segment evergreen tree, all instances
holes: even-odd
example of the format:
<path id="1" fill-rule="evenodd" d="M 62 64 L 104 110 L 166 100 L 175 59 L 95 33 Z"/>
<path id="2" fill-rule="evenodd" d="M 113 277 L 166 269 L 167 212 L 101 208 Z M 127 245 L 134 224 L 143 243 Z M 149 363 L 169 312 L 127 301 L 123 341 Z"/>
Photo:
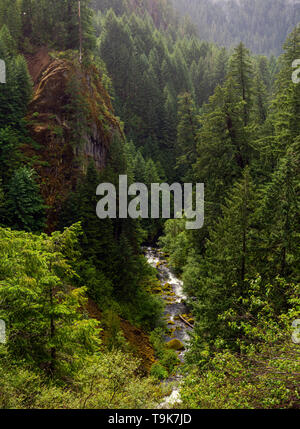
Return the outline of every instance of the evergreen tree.
<path id="1" fill-rule="evenodd" d="M 248 124 L 250 117 L 250 113 L 252 105 L 252 85 L 253 69 L 249 51 L 245 47 L 241 42 L 235 49 L 232 57 L 230 63 L 230 75 L 235 81 L 237 85 L 237 90 L 239 95 L 242 99 L 244 103 L 244 115 L 243 113 L 244 127 Z"/>
<path id="2" fill-rule="evenodd" d="M 235 82 L 230 76 L 226 82 L 224 87 L 217 87 L 215 93 L 211 98 L 209 103 L 206 107 L 205 112 L 201 118 L 201 127 L 198 138 L 197 155 L 197 159 L 194 169 L 194 177 L 197 182 L 204 183 L 206 188 L 207 216 L 206 227 L 214 219 L 220 215 L 220 207 L 224 200 L 224 196 L 229 190 L 235 180 L 239 178 L 243 169 L 249 162 L 250 151 L 248 145 L 248 134 L 243 125 L 243 102 L 238 93 Z"/>
<path id="3" fill-rule="evenodd" d="M 267 118 L 268 104 L 268 98 L 267 89 L 263 80 L 260 76 L 258 72 L 257 72 L 255 77 L 254 84 L 254 88 L 253 92 L 254 98 L 254 105 L 253 107 L 255 112 L 254 117 L 253 119 L 254 123 L 261 125 L 265 122 Z"/>
<path id="4" fill-rule="evenodd" d="M 140 151 L 138 151 L 134 160 L 134 177 L 137 182 L 144 183 L 146 175 L 146 164 L 144 159 Z"/>
<path id="5" fill-rule="evenodd" d="M 79 50 L 79 32 L 78 1 L 74 0 L 53 0 L 49 1 L 43 0 L 21 0 L 21 12 L 23 33 L 26 40 L 30 41 L 35 45 L 39 46 L 47 44 L 51 45 L 59 49 L 74 49 Z M 81 0 L 81 15 L 82 37 L 83 47 L 86 52 L 95 48 L 95 38 L 94 31 L 92 27 L 92 12 L 89 6 L 90 0 Z"/>
<path id="6" fill-rule="evenodd" d="M 28 103 L 32 93 L 32 82 L 28 72 L 27 66 L 25 60 L 22 56 L 16 54 L 16 45 L 7 27 L 4 25 L 0 31 L 0 56 L 6 63 L 6 84 L 1 86 L 0 99 L 0 128 L 12 125 L 20 130 L 22 129 L 21 122 L 26 113 Z"/>
<path id="7" fill-rule="evenodd" d="M 189 92 L 179 96 L 178 103 L 178 116 L 177 139 L 176 147 L 177 151 L 177 159 L 178 177 L 183 181 L 188 181 L 191 177 L 191 170 L 196 158 L 197 134 L 199 126 L 195 104 Z"/>
<path id="8" fill-rule="evenodd" d="M 7 222 L 12 228 L 35 232 L 42 232 L 45 226 L 45 211 L 46 207 L 40 194 L 39 186 L 36 182 L 35 172 L 25 167 L 22 167 L 16 170 L 9 183 L 6 198 Z"/>
<path id="9" fill-rule="evenodd" d="M 275 95 L 272 107 L 271 123 L 274 128 L 274 138 L 272 144 L 271 150 L 277 153 L 278 158 L 283 155 L 299 135 L 300 129 L 300 104 L 299 100 L 300 90 L 300 86 L 292 82 L 291 75 L 291 65 L 295 58 L 300 58 L 300 25 L 298 25 L 288 38 L 284 46 L 285 51 L 280 60 L 280 71 L 276 79 L 275 86 Z"/>
<path id="10" fill-rule="evenodd" d="M 10 127 L 0 128 L 0 172 L 1 170 L 0 176 L 2 180 L 4 185 L 7 186 L 10 179 L 14 171 L 19 165 L 21 159 L 20 146 L 20 134 Z"/>
<path id="11" fill-rule="evenodd" d="M 288 150 L 287 154 L 279 161 L 278 166 L 272 176 L 270 182 L 263 187 L 261 204 L 257 210 L 257 215 L 260 228 L 260 233 L 256 245 L 258 257 L 256 262 L 258 271 L 266 278 L 273 279 L 278 275 L 283 278 L 290 279 L 294 281 L 299 279 L 299 203 L 299 139 Z"/>
<path id="12" fill-rule="evenodd" d="M 7 344 L 7 351 L 13 358 L 14 362 L 26 363 L 44 369 L 49 375 L 58 377 L 71 376 L 75 369 L 81 366 L 84 360 L 98 348 L 99 344 L 97 322 L 91 319 L 87 320 L 79 310 L 81 306 L 85 304 L 84 289 L 70 287 L 74 274 L 70 262 L 79 257 L 77 239 L 79 231 L 77 225 L 61 233 L 56 232 L 51 237 L 32 235 L 22 232 L 14 232 L 0 228 L 0 247 L 1 265 L 0 286 L 1 318 L 7 322 L 9 340 Z"/>
<path id="13" fill-rule="evenodd" d="M 17 54 L 17 48 L 16 41 L 12 36 L 6 24 L 5 24 L 1 26 L 0 34 L 1 52 L 2 58 L 6 60 L 13 59 L 11 58 Z"/>
<path id="14" fill-rule="evenodd" d="M 186 291 L 197 298 L 197 302 L 195 306 L 195 314 L 198 321 L 196 335 L 200 342 L 214 342 L 220 336 L 230 341 L 231 332 L 222 326 L 222 322 L 217 316 L 238 303 L 238 299 L 246 293 L 247 284 L 246 279 L 256 275 L 256 270 L 253 260 L 256 250 L 253 246 L 253 235 L 255 231 L 253 227 L 254 214 L 257 202 L 253 184 L 248 169 L 246 169 L 241 180 L 237 182 L 227 198 L 225 204 L 222 208 L 222 217 L 216 221 L 210 231 L 210 237 L 207 242 L 205 255 L 200 258 L 196 256 L 191 257 L 183 275 Z"/>
<path id="15" fill-rule="evenodd" d="M 18 43 L 21 36 L 21 16 L 20 1 L 16 0 L 1 0 L 0 5 L 0 27 L 2 33 L 3 27 L 7 27 L 14 41 L 15 48 Z"/>

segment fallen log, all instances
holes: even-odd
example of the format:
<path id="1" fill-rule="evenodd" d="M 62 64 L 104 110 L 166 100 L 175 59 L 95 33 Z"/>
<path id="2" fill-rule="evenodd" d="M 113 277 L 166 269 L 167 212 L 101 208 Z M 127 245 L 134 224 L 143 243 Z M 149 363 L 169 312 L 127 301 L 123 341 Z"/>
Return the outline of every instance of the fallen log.
<path id="1" fill-rule="evenodd" d="M 187 325 L 193 329 L 195 327 L 192 325 L 180 315 L 179 314 L 179 318 Z"/>

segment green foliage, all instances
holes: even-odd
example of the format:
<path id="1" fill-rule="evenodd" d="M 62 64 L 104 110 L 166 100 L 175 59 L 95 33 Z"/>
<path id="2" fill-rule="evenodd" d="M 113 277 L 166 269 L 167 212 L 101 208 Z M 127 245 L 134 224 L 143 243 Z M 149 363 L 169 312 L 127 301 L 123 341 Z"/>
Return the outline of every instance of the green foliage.
<path id="1" fill-rule="evenodd" d="M 61 375 L 70 373 L 83 363 L 85 357 L 94 352 L 99 344 L 97 336 L 99 332 L 97 328 L 98 322 L 84 318 L 79 309 L 84 303 L 85 288 L 72 288 L 72 279 L 75 274 L 71 268 L 70 263 L 77 255 L 77 244 L 78 226 L 74 226 L 61 234 L 57 232 L 50 236 L 37 236 L 23 232 L 15 232 L 0 228 L 1 251 L 0 290 L 1 318 L 6 321 L 8 332 L 7 350 L 14 360 L 20 363 L 24 360 L 32 365 L 36 365 L 53 375 Z"/>
<path id="2" fill-rule="evenodd" d="M 126 151 L 120 140 L 115 139 L 111 145 L 109 154 L 110 160 L 106 169 L 100 175 L 92 162 L 88 165 L 87 173 L 78 184 L 76 189 L 65 203 L 61 215 L 61 224 L 67 226 L 79 221 L 82 223 L 83 234 L 81 238 L 81 243 L 84 259 L 77 262 L 75 269 L 81 279 L 81 284 L 87 285 L 89 295 L 95 300 L 101 309 L 106 309 L 117 302 L 119 315 L 126 318 L 136 325 L 142 326 L 147 329 L 153 329 L 160 319 L 162 308 L 160 301 L 146 290 L 147 281 L 152 277 L 152 272 L 141 253 L 140 246 L 145 236 L 144 232 L 141 228 L 138 220 L 109 219 L 99 220 L 94 212 L 98 201 L 95 192 L 99 183 L 106 182 L 113 183 L 118 189 L 119 173 L 126 173 L 128 168 L 130 174 L 136 174 L 136 172 L 131 173 L 133 168 L 130 164 L 130 153 L 127 167 Z"/>
<path id="3" fill-rule="evenodd" d="M 111 352 L 95 358 L 89 362 L 87 364 L 78 375 L 75 382 L 81 391 L 81 395 L 75 402 L 75 408 L 93 408 L 98 409 L 105 408 L 109 409 L 120 408 L 129 408 L 136 409 L 151 408 L 155 406 L 160 395 L 160 388 L 155 385 L 150 378 L 138 378 L 137 371 L 141 363 L 129 355 L 126 355 L 122 352 Z"/>
<path id="4" fill-rule="evenodd" d="M 22 167 L 16 170 L 8 185 L 8 190 L 6 196 L 6 223 L 13 228 L 28 231 L 39 232 L 43 231 L 45 224 L 45 211 L 46 207 L 40 194 L 39 187 L 37 183 L 34 170 L 30 170 L 26 167 Z"/>
<path id="5" fill-rule="evenodd" d="M 24 57 L 17 54 L 15 42 L 5 24 L 0 31 L 0 58 L 6 62 L 6 84 L 1 84 L 0 101 L 0 129 L 12 125 L 17 129 L 22 129 L 21 125 L 21 121 L 25 116 L 28 104 L 30 100 L 32 92 L 32 82 L 28 72 L 27 66 Z"/>
<path id="6" fill-rule="evenodd" d="M 224 77 L 221 70 L 216 75 L 213 70 L 216 63 L 220 64 L 220 52 L 216 47 L 192 37 L 184 33 L 185 38 L 180 37 L 169 27 L 164 31 L 162 27 L 158 30 L 146 11 L 144 20 L 140 17 L 137 8 L 133 14 L 126 13 L 126 8 L 119 10 L 112 4 L 113 10 L 106 11 L 106 5 L 96 5 L 104 14 L 97 17 L 100 26 L 99 49 L 100 57 L 104 60 L 108 72 L 112 79 L 115 95 L 114 103 L 118 114 L 125 123 L 125 133 L 142 151 L 145 158 L 151 157 L 155 161 L 160 161 L 163 168 L 168 178 L 175 178 L 179 175 L 174 171 L 173 164 L 175 160 L 177 117 L 177 109 L 176 102 L 178 95 L 185 93 L 196 94 L 195 103 L 197 107 L 207 100 L 215 87 Z M 193 158 L 192 146 L 189 146 L 189 158 Z M 182 125 L 182 145 L 185 132 Z M 227 61 L 224 54 L 223 61 Z"/>
<path id="7" fill-rule="evenodd" d="M 1 178 L 4 184 L 7 185 L 15 169 L 19 166 L 21 158 L 20 147 L 20 133 L 11 127 L 7 127 L 3 128 L 0 128 L 0 152 Z"/>
<path id="8" fill-rule="evenodd" d="M 189 93 L 186 93 L 178 97 L 178 115 L 177 138 L 176 146 L 177 152 L 177 161 L 178 175 L 182 182 L 189 182 L 192 176 L 191 171 L 192 167 L 196 160 L 197 134 L 198 124 L 195 104 Z"/>
<path id="9" fill-rule="evenodd" d="M 236 1 L 192 0 L 188 1 L 182 0 L 172 0 L 172 4 L 184 15 L 188 15 L 197 27 L 197 32 L 202 40 L 208 40 L 229 48 L 235 45 L 241 41 L 246 44 L 248 48 L 258 54 L 270 55 L 271 54 L 278 55 L 281 51 L 282 45 L 294 23 L 299 21 L 300 17 L 300 10 L 297 3 L 279 0 L 242 0 Z"/>
<path id="10" fill-rule="evenodd" d="M 156 355 L 159 360 L 151 366 L 151 375 L 156 378 L 160 380 L 167 378 L 174 373 L 180 363 L 178 356 L 175 350 L 167 349 L 164 339 L 164 332 L 162 328 L 158 328 L 151 332 L 150 341 L 155 351 Z"/>
<path id="11" fill-rule="evenodd" d="M 174 350 L 166 350 L 160 360 L 160 362 L 163 367 L 167 369 L 168 373 L 169 374 L 173 374 L 175 369 L 176 369 L 180 362 L 180 361 L 177 354 Z"/>
<path id="12" fill-rule="evenodd" d="M 64 50 L 73 49 L 79 50 L 79 30 L 78 7 L 78 2 L 73 0 L 53 0 L 49 1 L 43 0 L 21 0 L 21 8 L 15 10 L 16 19 L 20 19 L 20 15 L 22 22 L 22 33 L 25 40 L 29 41 L 36 46 L 42 46 L 47 44 L 58 49 Z M 92 26 L 92 13 L 89 7 L 89 0 L 81 0 L 81 15 L 83 42 L 83 46 L 86 52 L 94 48 L 95 44 L 94 32 Z M 18 41 L 22 46 L 22 40 Z"/>
<path id="13" fill-rule="evenodd" d="M 158 280 L 142 254 L 141 247 L 146 242 L 154 243 L 164 228 L 159 244 L 170 257 L 168 262 L 183 279 L 195 322 L 185 366 L 186 374 L 181 393 L 184 406 L 195 408 L 291 408 L 299 405 L 299 347 L 291 342 L 291 323 L 299 317 L 299 182 L 300 86 L 291 81 L 291 64 L 300 54 L 298 25 L 284 44 L 285 51 L 278 61 L 274 57 L 252 56 L 242 42 L 231 52 L 199 40 L 191 23 L 177 16 L 169 1 L 92 1 L 97 13 L 93 17 L 87 0 L 81 2 L 84 58 L 89 67 L 97 67 L 105 86 L 109 90 L 129 143 L 117 131 L 117 120 L 111 128 L 102 118 L 113 113 L 102 100 L 97 103 L 102 113 L 91 118 L 89 102 L 81 84 L 85 83 L 93 91 L 98 90 L 86 67 L 84 76 L 76 65 L 65 94 L 70 100 L 60 124 L 48 128 L 60 141 L 65 135 L 63 129 L 71 119 L 70 141 L 79 169 L 68 199 L 58 194 L 60 213 L 56 213 L 61 231 L 45 236 L 45 208 L 38 183 L 44 183 L 26 163 L 21 151 L 29 139 L 25 130 L 27 107 L 32 95 L 32 84 L 22 52 L 32 55 L 40 45 L 61 50 L 55 57 L 73 62 L 79 47 L 78 1 L 73 0 L 0 0 L 0 57 L 6 61 L 7 83 L 0 88 L 0 224 L 22 231 L 0 228 L 0 317 L 7 323 L 8 343 L 0 346 L 0 408 L 142 408 L 159 406 L 161 392 L 158 382 L 176 374 L 180 363 L 177 351 L 185 346 L 175 338 L 166 345 L 162 320 L 163 304 L 157 296 L 151 295 L 151 288 Z M 94 211 L 98 201 L 95 191 L 100 182 L 111 182 L 118 188 L 119 174 L 128 174 L 128 182 L 157 183 L 172 181 L 205 182 L 205 227 L 199 231 L 186 231 L 184 219 L 163 221 L 134 219 L 98 219 Z M 216 27 L 225 46 L 240 42 L 241 31 L 254 33 L 252 47 L 258 52 L 275 52 L 290 23 L 286 15 L 290 5 L 284 6 L 284 20 L 276 35 L 268 33 L 278 13 L 279 1 L 249 2 L 231 2 L 232 13 L 223 20 L 225 7 L 207 2 L 185 2 L 184 7 L 194 11 L 195 19 L 208 20 L 200 29 L 205 38 L 216 37 Z M 158 360 L 151 368 L 151 377 L 140 377 L 141 362 L 131 356 L 120 325 L 120 316 L 148 332 Z M 84 147 L 95 121 L 101 123 L 103 134 L 93 143 L 105 146 L 105 169 L 76 156 Z M 90 304 L 98 306 L 108 346 L 101 345 L 99 323 L 89 317 Z M 265 38 L 261 38 L 255 17 L 265 10 Z M 225 21 L 234 23 L 228 35 Z M 216 12 L 213 18 L 207 18 L 212 10 Z M 252 10 L 255 24 L 248 17 Z M 32 114 L 38 121 L 41 112 Z"/>
<path id="14" fill-rule="evenodd" d="M 299 316 L 299 285 L 289 284 L 278 278 L 274 284 L 263 285 L 262 277 L 258 277 L 255 281 L 250 282 L 246 298 L 240 298 L 237 305 L 219 316 L 220 320 L 236 333 L 236 340 L 241 353 L 234 353 L 227 349 L 222 338 L 216 338 L 214 352 L 211 356 L 205 348 L 196 356 L 202 369 L 193 369 L 185 380 L 181 393 L 184 405 L 188 404 L 192 408 L 293 408 L 299 403 L 299 346 L 293 343 L 291 337 L 291 325 L 293 320 Z M 284 306 L 280 312 L 273 297 L 278 294 L 278 286 L 291 307 L 287 312 Z"/>
<path id="15" fill-rule="evenodd" d="M 21 20 L 21 15 L 20 0 L 1 0 L 0 5 L 0 28 L 2 28 L 1 33 L 4 27 L 8 29 L 14 40 L 14 48 L 16 48 L 16 43 L 21 36 L 22 25 Z"/>
<path id="16" fill-rule="evenodd" d="M 111 309 L 105 312 L 103 316 L 103 320 L 106 327 L 107 334 L 108 338 L 107 345 L 108 350 L 121 349 L 126 349 L 126 341 L 124 336 L 121 330 L 120 324 L 120 320 L 117 314 Z"/>
<path id="17" fill-rule="evenodd" d="M 11 365 L 4 358 L 0 358 L 0 372 L 1 376 L 0 383 L 0 409 L 7 409 L 93 409 L 110 409 L 121 408 L 136 409 L 155 408 L 160 400 L 161 394 L 160 387 L 148 377 L 141 378 L 137 373 L 140 362 L 130 355 L 114 351 L 97 354 L 86 359 L 82 367 L 68 382 L 67 388 L 58 383 L 46 379 L 40 371 L 35 372 L 29 369 Z"/>
<path id="18" fill-rule="evenodd" d="M 165 222 L 164 229 L 164 234 L 159 240 L 159 244 L 162 248 L 162 250 L 170 254 L 169 263 L 172 268 L 177 272 L 180 272 L 186 264 L 190 246 L 189 243 L 188 233 L 185 227 L 186 219 L 170 219 Z"/>
<path id="19" fill-rule="evenodd" d="M 168 376 L 168 371 L 159 363 L 154 363 L 151 368 L 151 376 L 159 380 L 163 380 L 167 378 Z"/>

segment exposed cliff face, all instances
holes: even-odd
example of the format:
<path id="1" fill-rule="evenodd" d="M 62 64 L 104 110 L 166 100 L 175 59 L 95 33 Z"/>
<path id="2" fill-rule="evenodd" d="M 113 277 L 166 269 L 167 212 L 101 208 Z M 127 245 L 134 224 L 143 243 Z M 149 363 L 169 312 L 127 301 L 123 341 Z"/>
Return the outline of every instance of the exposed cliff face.
<path id="1" fill-rule="evenodd" d="M 114 116 L 110 98 L 102 84 L 98 71 L 95 66 L 84 67 L 74 61 L 50 58 L 45 47 L 35 55 L 27 58 L 30 73 L 34 81 L 34 95 L 28 111 L 29 128 L 31 137 L 40 146 L 28 145 L 24 148 L 25 153 L 33 162 L 42 179 L 42 191 L 46 204 L 50 207 L 48 215 L 48 231 L 54 230 L 56 221 L 56 214 L 62 202 L 76 183 L 79 176 L 84 173 L 88 160 L 92 158 L 99 170 L 105 166 L 111 140 L 115 132 L 122 136 L 118 121 Z"/>

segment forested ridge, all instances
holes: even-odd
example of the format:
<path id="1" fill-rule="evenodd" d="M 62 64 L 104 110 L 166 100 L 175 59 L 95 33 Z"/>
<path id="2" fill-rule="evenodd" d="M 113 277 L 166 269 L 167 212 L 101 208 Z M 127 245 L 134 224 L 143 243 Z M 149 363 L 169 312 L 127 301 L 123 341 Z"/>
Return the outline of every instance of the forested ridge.
<path id="1" fill-rule="evenodd" d="M 271 38 L 266 26 L 264 40 L 249 27 L 240 28 L 232 21 L 236 32 L 225 40 L 225 29 L 219 32 L 229 49 L 220 47 L 208 18 L 211 5 L 197 2 L 206 25 L 199 34 L 197 23 L 178 12 L 168 0 L 82 0 L 79 21 L 77 0 L 0 0 L 0 57 L 6 63 L 6 83 L 0 85 L 0 318 L 6 324 L 6 342 L 0 342 L 0 408 L 158 408 L 172 391 L 172 384 L 162 382 L 180 374 L 180 399 L 169 406 L 176 408 L 300 408 L 300 363 L 299 330 L 294 322 L 300 318 L 299 260 L 300 122 L 300 85 L 292 82 L 292 62 L 300 57 L 300 28 L 284 16 L 278 37 Z M 201 230 L 186 230 L 185 219 L 100 219 L 96 216 L 97 186 L 105 181 L 118 186 L 119 176 L 126 174 L 130 183 L 205 183 L 205 224 Z M 176 340 L 172 321 L 166 316 L 163 294 L 175 295 L 171 284 L 162 281 L 145 257 L 145 246 L 159 247 L 162 264 L 182 280 L 188 313 L 179 315 L 191 329 L 189 345 Z M 271 27 L 283 2 L 260 0 L 261 9 L 268 8 Z M 249 31 L 253 37 L 251 46 L 256 53 L 282 53 L 279 57 L 253 54 L 246 46 L 250 40 Z M 185 346 L 184 363 L 178 358 Z M 288 34 L 282 47 L 280 38 Z M 167 344 L 167 335 L 175 338 Z"/>
<path id="2" fill-rule="evenodd" d="M 197 28 L 197 32 L 202 39 L 214 42 L 221 46 L 232 47 L 241 41 L 256 54 L 271 55 L 279 55 L 282 51 L 282 46 L 286 38 L 293 28 L 300 20 L 300 4 L 298 0 L 185 0 L 172 0 L 174 7 L 183 14 L 190 18 L 192 22 Z"/>

